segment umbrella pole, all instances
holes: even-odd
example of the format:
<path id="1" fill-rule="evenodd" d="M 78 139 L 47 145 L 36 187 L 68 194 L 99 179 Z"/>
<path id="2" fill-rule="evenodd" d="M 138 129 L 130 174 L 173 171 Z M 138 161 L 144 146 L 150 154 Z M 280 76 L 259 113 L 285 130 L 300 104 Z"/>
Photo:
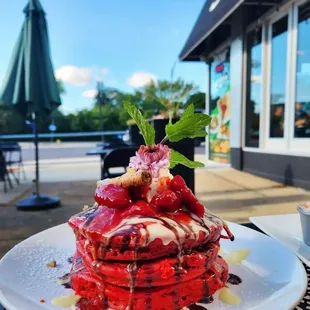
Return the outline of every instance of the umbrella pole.
<path id="1" fill-rule="evenodd" d="M 40 196 L 39 177 L 39 157 L 38 138 L 37 121 L 37 117 L 36 113 L 33 113 L 33 123 L 34 129 L 33 127 L 34 133 L 34 137 L 35 155 L 35 188 L 36 192 L 35 192 L 37 196 Z"/>
<path id="2" fill-rule="evenodd" d="M 34 179 L 35 185 L 35 193 L 29 197 L 17 202 L 16 207 L 21 210 L 34 210 L 45 209 L 51 207 L 55 207 L 60 205 L 60 199 L 57 197 L 50 197 L 46 195 L 40 195 L 39 172 L 39 161 L 38 134 L 37 125 L 38 115 L 34 113 L 32 115 L 32 122 L 34 138 L 35 154 L 35 181 Z"/>

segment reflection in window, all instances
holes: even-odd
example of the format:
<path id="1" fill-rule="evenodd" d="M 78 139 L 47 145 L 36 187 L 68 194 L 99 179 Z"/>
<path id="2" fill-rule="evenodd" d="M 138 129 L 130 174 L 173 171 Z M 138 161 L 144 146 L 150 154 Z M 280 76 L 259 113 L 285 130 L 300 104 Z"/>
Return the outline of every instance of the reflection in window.
<path id="1" fill-rule="evenodd" d="M 260 119 L 261 97 L 261 82 L 262 84 L 261 75 L 262 71 L 261 64 L 262 42 L 262 32 L 261 28 L 258 28 L 248 34 L 247 39 L 247 69 L 248 67 L 247 76 L 247 89 L 246 112 L 246 146 L 251 147 L 259 147 L 259 127 Z"/>
<path id="2" fill-rule="evenodd" d="M 309 38 L 310 28 L 310 4 L 308 3 L 300 7 L 299 6 L 298 27 L 298 42 L 297 51 L 296 84 L 295 111 L 295 119 L 294 134 L 295 138 L 310 137 L 310 66 L 310 42 Z"/>
<path id="3" fill-rule="evenodd" d="M 288 19 L 287 15 L 272 25 L 272 36 L 271 49 L 272 53 L 271 58 L 271 74 L 270 97 L 270 137 L 275 137 L 280 138 L 284 136 L 284 121 L 286 94 L 285 95 L 286 85 L 286 71 L 287 49 L 287 39 Z"/>

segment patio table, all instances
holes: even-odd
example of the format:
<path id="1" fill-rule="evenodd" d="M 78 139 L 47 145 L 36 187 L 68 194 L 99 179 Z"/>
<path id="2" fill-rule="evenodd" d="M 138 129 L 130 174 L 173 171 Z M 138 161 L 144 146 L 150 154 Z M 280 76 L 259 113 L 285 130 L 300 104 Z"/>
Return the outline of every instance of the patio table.
<path id="1" fill-rule="evenodd" d="M 87 152 L 86 155 L 91 156 L 98 156 L 99 154 L 100 158 L 101 175 L 101 179 L 105 178 L 104 177 L 103 175 L 104 167 L 104 160 L 107 154 L 108 154 L 116 148 L 103 148 L 101 149 L 93 149 Z"/>
<path id="2" fill-rule="evenodd" d="M 307 289 L 306 294 L 305 294 L 303 299 L 300 302 L 295 308 L 294 310 L 306 310 L 310 309 L 310 286 L 308 286 Z M 260 232 L 265 234 L 265 232 L 261 229 L 259 228 L 255 225 L 251 223 L 247 223 L 243 224 L 242 225 Z M 310 267 L 303 263 L 304 266 L 306 270 L 308 278 L 308 282 L 309 282 L 310 276 Z M 0 304 L 0 310 L 7 310 L 5 309 L 4 309 Z M 251 222 L 253 218 L 250 218 Z"/>

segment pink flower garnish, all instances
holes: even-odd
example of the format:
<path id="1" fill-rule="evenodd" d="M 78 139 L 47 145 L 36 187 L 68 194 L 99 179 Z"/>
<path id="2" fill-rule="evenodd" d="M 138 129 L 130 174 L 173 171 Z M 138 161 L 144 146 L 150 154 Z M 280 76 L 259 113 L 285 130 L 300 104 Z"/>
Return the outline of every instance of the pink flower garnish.
<path id="1" fill-rule="evenodd" d="M 169 167 L 170 151 L 168 145 L 158 144 L 153 146 L 148 146 L 142 145 L 136 153 L 136 156 L 131 157 L 130 160 L 129 167 L 134 169 L 135 171 L 142 170 L 150 170 L 153 178 L 158 178 L 160 169 L 164 169 Z"/>

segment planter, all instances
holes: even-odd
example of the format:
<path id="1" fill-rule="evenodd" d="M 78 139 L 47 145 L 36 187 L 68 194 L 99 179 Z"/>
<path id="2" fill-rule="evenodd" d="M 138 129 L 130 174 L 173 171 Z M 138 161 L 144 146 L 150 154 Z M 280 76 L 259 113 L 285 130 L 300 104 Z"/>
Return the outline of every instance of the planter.
<path id="1" fill-rule="evenodd" d="M 144 140 L 143 137 L 140 132 L 137 126 L 138 125 L 129 125 L 129 131 L 130 143 L 134 145 L 138 145 L 144 144 Z"/>
<path id="2" fill-rule="evenodd" d="M 179 142 L 175 143 L 167 143 L 168 146 L 179 152 L 191 160 L 194 160 L 194 139 L 184 139 Z M 174 175 L 181 175 L 184 179 L 188 187 L 195 193 L 195 177 L 194 170 L 186 167 L 182 165 L 178 165 L 170 172 Z M 158 119 L 150 121 L 155 130 L 156 135 L 155 138 L 155 142 L 158 143 L 164 138 L 165 134 L 165 127 L 168 123 L 168 119 Z M 174 119 L 173 123 L 178 120 Z"/>

